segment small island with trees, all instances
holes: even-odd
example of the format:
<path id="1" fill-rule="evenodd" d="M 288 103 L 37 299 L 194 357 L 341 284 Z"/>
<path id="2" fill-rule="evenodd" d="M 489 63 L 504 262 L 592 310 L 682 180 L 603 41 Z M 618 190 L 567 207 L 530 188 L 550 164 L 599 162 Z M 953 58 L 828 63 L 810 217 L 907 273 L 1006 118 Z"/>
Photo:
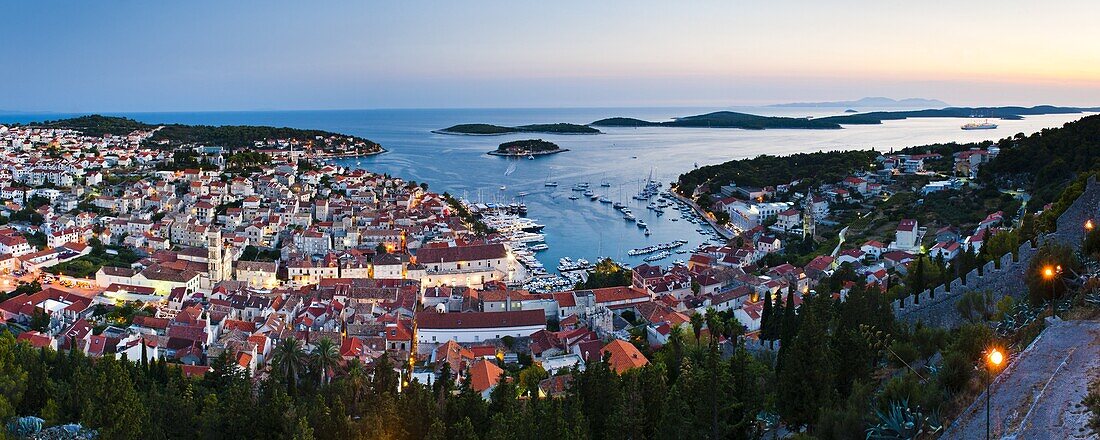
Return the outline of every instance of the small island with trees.
<path id="1" fill-rule="evenodd" d="M 533 124 L 509 127 L 489 124 L 478 123 L 474 124 L 461 124 L 438 130 L 434 130 L 433 133 L 455 135 L 483 135 L 488 136 L 521 133 L 570 134 L 600 134 L 601 131 L 590 126 L 570 123 L 540 124 Z"/>
<path id="2" fill-rule="evenodd" d="M 547 155 L 563 152 L 570 150 L 560 148 L 557 144 L 540 139 L 526 139 L 507 142 L 500 144 L 496 150 L 486 153 L 491 155 L 513 157 Z"/>

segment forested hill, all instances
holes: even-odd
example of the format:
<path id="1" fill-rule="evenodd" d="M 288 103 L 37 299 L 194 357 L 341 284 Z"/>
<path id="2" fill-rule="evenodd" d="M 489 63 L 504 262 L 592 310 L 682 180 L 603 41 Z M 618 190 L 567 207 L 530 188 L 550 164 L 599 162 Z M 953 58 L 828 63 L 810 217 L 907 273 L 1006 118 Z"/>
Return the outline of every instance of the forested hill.
<path id="1" fill-rule="evenodd" d="M 1100 170 L 1100 115 L 1093 115 L 1066 124 L 1059 128 L 1050 128 L 1027 136 L 1019 135 L 996 142 L 1001 149 L 998 156 L 980 169 L 979 177 L 984 181 L 1006 186 L 1024 186 L 1033 196 L 1034 208 L 1041 208 L 1043 204 L 1054 200 L 1073 179 L 1083 173 Z"/>
<path id="2" fill-rule="evenodd" d="M 595 126 L 610 127 L 637 127 L 654 126 L 677 127 L 712 128 L 764 129 L 773 128 L 826 129 L 840 129 L 840 125 L 834 122 L 822 122 L 818 119 L 763 116 L 727 111 L 721 111 L 699 115 L 683 117 L 671 121 L 661 122 L 653 122 L 630 118 L 617 117 L 598 120 L 589 125 Z"/>
<path id="3" fill-rule="evenodd" d="M 1009 106 L 1005 107 L 950 107 L 946 108 L 908 111 L 883 111 L 811 118 L 763 116 L 729 111 L 722 111 L 692 116 L 681 117 L 670 121 L 656 122 L 624 117 L 615 117 L 598 120 L 588 125 L 600 127 L 683 127 L 761 129 L 838 129 L 845 125 L 858 125 L 879 124 L 887 120 L 900 120 L 910 118 L 925 118 L 948 117 L 961 118 L 1022 119 L 1025 115 L 1066 114 L 1100 111 L 1100 108 L 1062 107 L 1045 105 L 1030 107 Z"/>
<path id="4" fill-rule="evenodd" d="M 444 129 L 432 131 L 435 133 L 457 135 L 498 135 L 520 133 L 572 134 L 601 134 L 599 130 L 588 126 L 568 123 L 534 124 L 515 126 L 504 126 L 480 123 L 454 125 Z"/>
<path id="5" fill-rule="evenodd" d="M 74 118 L 26 124 L 30 126 L 60 128 L 77 130 L 88 136 L 118 135 L 123 136 L 137 130 L 149 130 L 161 127 L 147 142 L 155 144 L 165 141 L 171 146 L 194 144 L 220 146 L 233 149 L 251 147 L 257 142 L 272 139 L 293 139 L 302 142 L 311 142 L 320 137 L 325 139 L 328 146 L 339 144 L 356 147 L 364 153 L 381 151 L 381 145 L 364 138 L 319 130 L 310 130 L 285 127 L 255 126 L 244 125 L 238 126 L 185 125 L 181 124 L 148 124 L 128 118 L 97 115 L 88 115 Z"/>
<path id="6" fill-rule="evenodd" d="M 801 179 L 806 179 L 808 184 L 814 181 L 818 183 L 839 181 L 854 171 L 864 168 L 880 154 L 872 150 L 854 150 L 807 153 L 803 153 L 786 156 L 761 155 L 751 159 L 735 160 L 720 164 L 701 167 L 679 176 L 678 189 L 682 194 L 691 195 L 698 186 L 707 183 L 712 192 L 720 187 L 734 183 L 743 186 L 759 187 L 784 184 Z"/>

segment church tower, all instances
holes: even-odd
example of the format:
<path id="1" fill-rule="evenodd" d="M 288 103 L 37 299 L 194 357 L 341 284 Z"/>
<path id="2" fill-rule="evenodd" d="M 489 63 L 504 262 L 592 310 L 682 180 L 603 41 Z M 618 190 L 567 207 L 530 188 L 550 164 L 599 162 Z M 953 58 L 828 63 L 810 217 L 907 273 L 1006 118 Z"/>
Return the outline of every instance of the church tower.
<path id="1" fill-rule="evenodd" d="M 224 270 L 223 245 L 220 230 L 214 226 L 207 234 L 208 242 L 208 269 L 211 285 L 215 284 L 226 279 L 224 275 Z"/>
<path id="2" fill-rule="evenodd" d="M 808 190 L 803 200 L 802 213 L 802 222 L 803 240 L 808 237 L 812 239 L 815 235 L 816 231 L 816 227 L 813 209 L 813 204 L 814 195 Z"/>

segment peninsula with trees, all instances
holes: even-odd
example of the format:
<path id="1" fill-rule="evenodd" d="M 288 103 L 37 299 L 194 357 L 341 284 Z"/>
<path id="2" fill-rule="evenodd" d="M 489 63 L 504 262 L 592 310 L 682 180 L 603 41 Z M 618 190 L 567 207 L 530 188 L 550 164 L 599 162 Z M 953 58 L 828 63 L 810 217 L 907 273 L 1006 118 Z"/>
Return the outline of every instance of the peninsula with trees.
<path id="1" fill-rule="evenodd" d="M 498 156 L 515 157 L 547 155 L 554 154 L 570 150 L 560 148 L 557 144 L 540 139 L 526 139 L 507 142 L 500 144 L 497 149 L 486 154 Z"/>
<path id="2" fill-rule="evenodd" d="M 98 115 L 88 115 L 73 118 L 25 124 L 29 127 L 73 130 L 87 136 L 101 137 L 108 136 L 127 136 L 134 132 L 151 132 L 142 142 L 142 146 L 167 150 L 171 150 L 181 147 L 220 147 L 230 151 L 291 150 L 300 151 L 310 157 L 327 157 L 360 156 L 378 154 L 386 151 L 380 144 L 361 137 L 318 130 L 283 127 L 236 125 L 214 126 L 210 125 L 150 124 L 128 118 Z"/>
<path id="3" fill-rule="evenodd" d="M 600 134 L 601 130 L 585 125 L 566 123 L 542 124 L 532 124 L 517 126 L 504 126 L 480 123 L 461 124 L 438 130 L 434 130 L 432 133 L 454 135 L 484 135 L 488 136 L 521 133 L 566 134 Z"/>

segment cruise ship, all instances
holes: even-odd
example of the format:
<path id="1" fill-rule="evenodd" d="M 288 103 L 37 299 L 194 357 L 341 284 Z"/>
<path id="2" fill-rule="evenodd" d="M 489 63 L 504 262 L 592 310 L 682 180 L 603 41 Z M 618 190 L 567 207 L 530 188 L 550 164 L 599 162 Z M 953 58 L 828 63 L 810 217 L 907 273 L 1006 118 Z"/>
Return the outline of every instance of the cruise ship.
<path id="1" fill-rule="evenodd" d="M 978 123 L 968 123 L 961 126 L 961 130 L 975 130 L 996 129 L 999 125 L 986 121 Z"/>

